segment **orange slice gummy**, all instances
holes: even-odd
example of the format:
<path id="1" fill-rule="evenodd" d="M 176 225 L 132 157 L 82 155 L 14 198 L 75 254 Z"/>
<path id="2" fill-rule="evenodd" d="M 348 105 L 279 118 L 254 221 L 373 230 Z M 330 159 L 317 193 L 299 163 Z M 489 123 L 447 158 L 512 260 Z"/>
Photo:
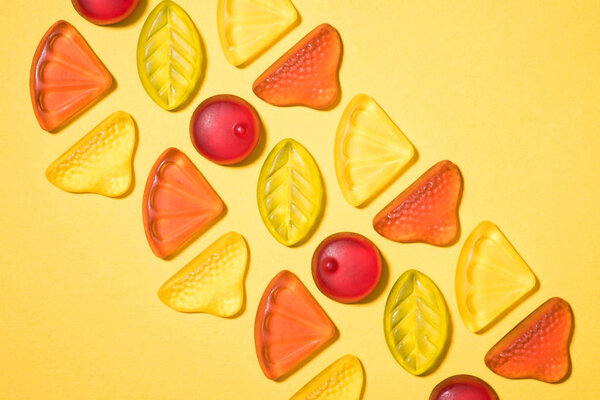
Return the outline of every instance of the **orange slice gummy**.
<path id="1" fill-rule="evenodd" d="M 162 153 L 150 171 L 144 192 L 142 209 L 144 226 L 147 239 L 155 255 L 162 258 L 167 257 L 181 248 L 214 221 L 222 212 L 224 208 L 223 202 L 201 173 L 183 152 L 175 148 L 169 148 Z"/>
<path id="2" fill-rule="evenodd" d="M 274 380 L 288 373 L 321 348 L 333 338 L 336 328 L 320 306 L 297 277 L 289 271 L 285 270 L 275 276 L 265 290 L 259 304 L 255 321 L 255 343 L 257 355 L 260 366 L 267 378 Z"/>
<path id="3" fill-rule="evenodd" d="M 78 31 L 69 23 L 61 20 L 52 25 L 41 40 L 36 50 L 33 60 L 30 73 L 30 92 L 35 114 L 41 127 L 47 131 L 51 131 L 62 125 L 96 100 L 112 86 L 112 76 L 92 50 Z"/>

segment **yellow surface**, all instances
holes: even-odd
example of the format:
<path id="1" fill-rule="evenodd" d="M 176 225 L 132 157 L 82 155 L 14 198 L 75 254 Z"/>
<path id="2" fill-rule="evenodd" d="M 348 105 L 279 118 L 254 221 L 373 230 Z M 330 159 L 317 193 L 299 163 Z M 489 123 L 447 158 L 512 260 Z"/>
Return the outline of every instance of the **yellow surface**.
<path id="1" fill-rule="evenodd" d="M 600 391 L 598 284 L 600 277 L 599 149 L 600 57 L 600 3 L 596 1 L 404 1 L 293 1 L 302 18 L 301 24 L 244 70 L 229 65 L 222 53 L 217 33 L 215 1 L 178 0 L 197 25 L 206 46 L 207 70 L 202 85 L 189 104 L 173 114 L 161 109 L 147 96 L 137 76 L 135 54 L 140 28 L 156 0 L 142 1 L 132 20 L 118 27 L 100 27 L 83 20 L 66 0 L 38 2 L 18 0 L 3 2 L 0 55 L 2 143 L 0 153 L 3 195 L 0 206 L 0 322 L 0 399 L 286 399 L 341 355 L 351 353 L 361 359 L 366 373 L 365 399 L 425 399 L 440 380 L 458 373 L 475 374 L 490 383 L 502 399 L 595 399 Z M 41 130 L 34 116 L 28 93 L 30 63 L 38 42 L 49 26 L 62 17 L 76 26 L 118 82 L 114 91 L 54 135 Z M 377 99 L 418 150 L 418 160 L 364 210 L 347 205 L 337 185 L 332 154 L 336 127 L 345 106 L 355 94 L 364 92 Z M 461 323 L 454 298 L 454 273 L 460 249 L 469 232 L 484 218 L 496 222 L 537 275 L 541 287 L 485 333 L 473 334 Z M 147 244 L 141 220 L 142 193 L 147 174 L 160 152 L 173 145 L 188 154 L 227 205 L 226 215 L 170 261 L 155 258 Z M 284 267 L 297 273 L 340 330 L 339 338 L 300 369 L 280 383 L 265 378 L 257 363 L 253 340 L 255 309 L 268 281 Z M 256 180 L 267 151 L 286 136 L 298 139 L 319 163 L 325 185 L 326 209 L 317 230 L 303 245 L 291 249 L 276 242 L 264 226 L 256 206 Z M 415 377 L 405 372 L 390 355 L 381 331 L 383 308 L 392 283 L 409 267 L 430 275 L 445 295 L 452 321 L 452 337 L 448 353 L 441 365 L 426 377 Z M 134 156 L 135 178 L 132 194 L 117 200 L 91 194 L 76 195 L 58 190 L 46 180 L 44 170 L 55 158 L 109 114 L 121 108 L 134 116 L 140 139 Z M 466 182 L 460 208 L 462 231 L 456 244 L 448 247 L 394 243 L 372 231 L 372 217 L 426 169 L 441 159 L 450 159 L 459 166 Z M 342 97 L 333 110 L 317 111 L 304 107 L 276 108 L 256 98 L 251 89 L 252 81 L 313 27 L 325 21 L 338 28 L 345 47 L 340 72 Z M 568 381 L 555 385 L 531 380 L 513 381 L 496 375 L 484 366 L 483 355 L 508 331 L 546 299 L 560 295 L 572 305 L 576 323 L 571 348 L 573 369 Z M 225 320 L 211 315 L 177 313 L 162 304 L 155 294 L 162 283 L 224 233 L 234 230 L 247 237 L 251 255 L 246 284 L 246 302 L 239 317 Z M 254 104 L 266 128 L 264 145 L 259 144 L 256 157 L 242 167 L 224 167 L 212 163 L 196 153 L 189 138 L 189 120 L 195 106 L 208 96 L 232 92 Z M 336 303 L 320 293 L 311 278 L 310 259 L 320 240 L 340 230 L 361 232 L 377 245 L 387 262 L 382 284 L 368 302 L 352 305 Z"/>

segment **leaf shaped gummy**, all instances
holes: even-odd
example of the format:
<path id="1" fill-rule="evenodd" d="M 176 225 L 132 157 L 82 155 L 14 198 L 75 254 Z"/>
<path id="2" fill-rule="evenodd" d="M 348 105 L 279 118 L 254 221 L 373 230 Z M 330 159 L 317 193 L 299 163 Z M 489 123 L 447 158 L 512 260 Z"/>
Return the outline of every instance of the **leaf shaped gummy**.
<path id="1" fill-rule="evenodd" d="M 91 192 L 110 197 L 117 197 L 123 195 L 130 188 L 132 181 L 132 158 L 136 140 L 136 130 L 133 120 L 130 115 L 119 110 L 109 116 L 70 148 L 48 167 L 46 174 L 47 179 L 57 187 L 68 192 L 79 193 Z"/>
<path id="2" fill-rule="evenodd" d="M 350 101 L 341 117 L 336 133 L 334 154 L 336 175 L 339 185 L 346 200 L 352 205 L 357 207 L 362 205 L 371 199 L 393 181 L 414 156 L 414 147 L 402 132 L 379 105 L 369 96 L 362 94 L 358 94 Z"/>
<path id="3" fill-rule="evenodd" d="M 223 317 L 229 317 L 238 313 L 242 307 L 244 296 L 244 277 L 248 261 L 248 250 L 245 240 L 239 233 L 229 232 L 217 240 L 163 284 L 159 290 L 158 295 L 162 302 L 173 309 L 182 312 L 204 312 Z"/>
<path id="4" fill-rule="evenodd" d="M 320 173 L 317 165 L 309 153 L 300 143 L 288 138 L 283 140 L 275 146 L 266 159 L 259 174 L 257 193 L 258 208 L 263 221 L 270 232 L 278 241 L 287 246 L 291 246 L 297 243 L 307 236 L 314 226 L 320 215 L 322 207 L 323 189 Z"/>
<path id="5" fill-rule="evenodd" d="M 269 47 L 289 30 L 296 21 L 298 16 L 295 8 L 290 0 L 219 0 L 217 7 L 217 21 L 220 43 L 226 58 L 233 66 L 238 66 L 251 60 Z"/>
<path id="6" fill-rule="evenodd" d="M 167 110 L 172 110 L 183 104 L 192 94 L 203 72 L 204 55 L 200 37 L 192 20 L 180 6 L 169 0 L 164 0 L 150 13 L 141 30 L 137 47 L 137 64 L 139 77 L 145 90 L 158 105 Z"/>
<path id="7" fill-rule="evenodd" d="M 421 272 L 414 270 L 408 270 L 398 278 L 389 295 L 384 309 L 384 334 L 389 350 L 400 365 L 409 372 L 415 375 L 420 375 L 427 372 L 434 366 L 445 350 L 448 341 L 449 323 L 448 311 L 442 294 L 433 281 Z"/>

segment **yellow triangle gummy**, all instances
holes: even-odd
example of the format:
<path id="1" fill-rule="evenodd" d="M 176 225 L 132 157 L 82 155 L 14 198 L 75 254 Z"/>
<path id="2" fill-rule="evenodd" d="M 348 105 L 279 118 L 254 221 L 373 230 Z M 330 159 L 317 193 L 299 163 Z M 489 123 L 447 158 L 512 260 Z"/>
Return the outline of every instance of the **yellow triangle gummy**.
<path id="1" fill-rule="evenodd" d="M 229 232 L 217 240 L 163 284 L 158 292 L 159 299 L 172 309 L 182 312 L 197 312 L 208 313 L 222 317 L 229 317 L 238 313 L 242 307 L 244 296 L 244 278 L 248 262 L 248 250 L 245 240 L 239 233 Z"/>
<path id="2" fill-rule="evenodd" d="M 271 45 L 288 31 L 298 18 L 297 11 L 290 0 L 218 0 L 217 22 L 220 41 L 224 53 L 228 61 L 234 66 L 238 66 L 251 60 Z"/>
<path id="3" fill-rule="evenodd" d="M 117 197 L 123 195 L 130 187 L 132 180 L 132 159 L 136 138 L 136 129 L 131 115 L 119 110 L 108 117 L 76 143 L 49 166 L 46 172 L 47 179 L 57 187 L 68 192 L 79 193 L 91 192 L 110 197 Z"/>
<path id="4" fill-rule="evenodd" d="M 455 288 L 458 308 L 462 319 L 467 328 L 473 332 L 477 332 L 487 327 L 528 294 L 536 286 L 536 277 L 528 266 L 496 225 L 488 221 L 483 221 L 473 230 L 466 240 L 459 256 L 455 279 Z"/>
<path id="5" fill-rule="evenodd" d="M 380 106 L 376 103 L 374 99 L 364 94 L 358 94 L 350 102 L 345 109 L 340 120 L 336 133 L 334 155 L 335 169 L 339 185 L 345 198 L 351 205 L 358 207 L 369 201 L 391 183 L 414 156 L 414 147 L 407 138 Z"/>

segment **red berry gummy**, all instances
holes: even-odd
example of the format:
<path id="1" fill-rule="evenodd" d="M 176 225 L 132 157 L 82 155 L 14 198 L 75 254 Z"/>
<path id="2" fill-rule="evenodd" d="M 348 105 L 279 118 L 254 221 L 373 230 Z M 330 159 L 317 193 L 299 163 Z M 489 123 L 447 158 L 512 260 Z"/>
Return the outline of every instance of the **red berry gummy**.
<path id="1" fill-rule="evenodd" d="M 110 25 L 121 21 L 127 18 L 136 8 L 138 6 L 139 0 L 72 0 L 72 3 L 77 12 L 83 17 L 89 21 L 98 25 Z"/>
<path id="2" fill-rule="evenodd" d="M 332 299 L 344 303 L 356 302 L 365 298 L 375 289 L 381 277 L 382 265 L 380 254 L 376 246 L 368 239 L 358 233 L 337 233 L 326 238 L 316 249 L 312 259 L 312 273 L 314 281 L 321 292 Z"/>
<path id="3" fill-rule="evenodd" d="M 437 385 L 433 390 L 428 400 L 498 400 L 498 397 L 492 387 L 484 381 L 474 376 L 468 375 L 455 375 L 444 380 Z"/>

